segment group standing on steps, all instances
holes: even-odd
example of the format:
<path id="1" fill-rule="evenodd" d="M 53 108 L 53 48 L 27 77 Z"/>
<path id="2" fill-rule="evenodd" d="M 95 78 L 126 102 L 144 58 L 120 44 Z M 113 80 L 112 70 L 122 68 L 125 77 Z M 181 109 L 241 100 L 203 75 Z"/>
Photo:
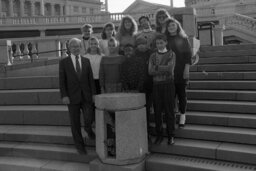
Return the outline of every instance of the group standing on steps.
<path id="1" fill-rule="evenodd" d="M 151 129 L 149 122 L 152 106 L 154 111 L 156 139 L 152 143 L 152 137 L 148 130 L 148 137 L 149 143 L 161 144 L 164 136 L 163 121 L 165 121 L 167 126 L 167 143 L 170 145 L 174 144 L 175 130 L 175 107 L 180 113 L 179 127 L 184 127 L 186 119 L 185 115 L 187 103 L 186 89 L 189 78 L 189 70 L 191 63 L 192 53 L 188 37 L 182 28 L 180 23 L 170 15 L 166 9 L 158 9 L 155 14 L 155 30 L 152 29 L 150 21 L 147 16 L 141 16 L 138 21 L 140 29 L 132 16 L 124 16 L 121 21 L 117 33 L 114 24 L 110 22 L 106 23 L 103 29 L 100 40 L 93 35 L 93 26 L 90 24 L 85 24 L 81 27 L 82 39 L 72 38 L 68 44 L 68 56 L 60 61 L 59 66 L 60 88 L 60 92 L 63 103 L 68 106 L 71 124 L 71 130 L 76 149 L 81 154 L 86 154 L 85 141 L 81 135 L 80 111 L 82 111 L 84 122 L 84 127 L 89 138 L 95 139 L 95 135 L 92 126 L 95 116 L 94 98 L 95 94 L 121 92 L 134 92 L 145 93 L 146 99 L 147 129 Z M 108 124 L 114 127 L 113 117 L 110 111 L 109 115 Z"/>

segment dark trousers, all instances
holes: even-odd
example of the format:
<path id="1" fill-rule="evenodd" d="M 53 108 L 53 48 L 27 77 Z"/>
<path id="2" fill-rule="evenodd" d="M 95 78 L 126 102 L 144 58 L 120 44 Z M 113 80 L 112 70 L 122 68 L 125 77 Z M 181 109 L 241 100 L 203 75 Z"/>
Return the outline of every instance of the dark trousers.
<path id="1" fill-rule="evenodd" d="M 175 94 L 178 98 L 178 104 L 180 113 L 183 114 L 186 112 L 187 104 L 187 99 L 186 90 L 187 84 L 185 83 L 175 83 Z"/>
<path id="2" fill-rule="evenodd" d="M 73 138 L 76 148 L 81 149 L 85 144 L 83 140 L 82 134 L 81 131 L 81 124 L 80 119 L 81 109 L 82 111 L 82 112 L 84 120 L 84 130 L 88 132 L 92 130 L 92 127 L 91 127 L 93 119 L 93 105 L 91 104 L 86 103 L 82 103 L 80 104 L 72 104 L 68 105 L 69 114 L 70 118 L 71 126 L 71 130 Z"/>
<path id="3" fill-rule="evenodd" d="M 163 119 L 162 114 L 164 111 L 165 115 L 164 120 L 165 120 L 167 127 L 167 133 L 168 137 L 174 136 L 175 124 L 174 104 L 175 91 L 175 87 L 173 82 L 171 81 L 167 83 L 166 82 L 161 84 L 154 84 L 153 89 L 153 102 L 155 117 L 156 128 L 156 132 L 158 136 L 163 136 Z"/>
<path id="4" fill-rule="evenodd" d="M 95 87 L 96 91 L 96 95 L 101 94 L 101 89 L 99 79 L 94 79 Z"/>
<path id="5" fill-rule="evenodd" d="M 146 109 L 147 123 L 147 127 L 148 133 L 149 135 L 149 130 L 150 118 L 152 102 L 152 93 L 151 92 L 147 92 L 145 93 L 146 99 L 146 106 L 145 104 Z"/>

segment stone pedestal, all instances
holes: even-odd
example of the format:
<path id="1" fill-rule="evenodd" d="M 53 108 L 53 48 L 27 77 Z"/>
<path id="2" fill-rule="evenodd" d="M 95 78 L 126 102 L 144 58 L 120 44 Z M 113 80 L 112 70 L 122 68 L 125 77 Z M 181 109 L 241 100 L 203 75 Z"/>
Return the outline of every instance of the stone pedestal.
<path id="1" fill-rule="evenodd" d="M 0 58 L 0 65 L 11 65 L 12 63 L 12 55 L 11 44 L 11 40 L 0 40 L 0 53 L 1 51 Z"/>
<path id="2" fill-rule="evenodd" d="M 223 25 L 219 25 L 215 27 L 214 30 L 215 42 L 215 46 L 223 46 L 223 34 L 225 33 L 223 33 L 225 29 L 225 26 Z"/>
<path id="3" fill-rule="evenodd" d="M 90 167 L 92 171 L 100 171 L 104 169 L 109 168 L 109 170 L 127 170 L 129 164 L 129 170 L 143 171 L 144 167 L 143 166 L 145 157 L 148 151 L 146 113 L 145 104 L 145 95 L 141 93 L 112 93 L 110 94 L 105 94 L 97 95 L 95 99 L 96 109 L 96 151 L 99 157 L 99 162 L 98 160 L 91 162 Z M 109 126 L 112 125 L 113 131 L 112 135 L 114 142 L 114 149 L 115 153 L 114 155 L 109 152 L 109 140 L 110 135 Z"/>

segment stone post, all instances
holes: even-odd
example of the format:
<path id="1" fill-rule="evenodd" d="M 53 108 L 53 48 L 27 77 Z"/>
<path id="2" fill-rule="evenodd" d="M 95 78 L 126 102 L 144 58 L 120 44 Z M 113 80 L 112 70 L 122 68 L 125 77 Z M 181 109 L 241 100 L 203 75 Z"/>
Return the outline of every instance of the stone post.
<path id="1" fill-rule="evenodd" d="M 11 65 L 13 60 L 12 57 L 12 55 L 11 50 L 12 52 L 11 45 L 12 47 L 11 42 L 11 40 L 0 40 L 0 53 L 1 51 L 0 60 L 0 66 Z"/>
<path id="2" fill-rule="evenodd" d="M 20 16 L 23 17 L 24 17 L 24 8 L 25 10 L 24 5 L 24 0 L 20 0 Z"/>
<path id="3" fill-rule="evenodd" d="M 2 17 L 2 0 L 0 0 L 0 17 Z"/>
<path id="4" fill-rule="evenodd" d="M 216 27 L 215 25 L 214 31 L 215 41 L 215 45 L 218 46 L 223 46 L 223 33 L 225 29 L 225 26 L 223 25 L 217 25 Z"/>
<path id="5" fill-rule="evenodd" d="M 13 0 L 9 0 L 9 16 L 12 17 L 14 16 L 13 5 L 14 7 L 13 3 Z"/>
<path id="6" fill-rule="evenodd" d="M 105 94 L 97 95 L 95 99 L 96 108 L 96 151 L 100 159 L 93 160 L 90 164 L 90 171 L 145 171 L 145 164 L 144 160 L 148 152 L 147 129 L 145 102 L 145 95 L 141 93 L 111 93 Z"/>
<path id="7" fill-rule="evenodd" d="M 41 0 L 40 3 L 40 15 L 44 16 L 45 15 L 44 12 L 44 8 L 45 8 L 44 4 L 44 0 Z"/>
<path id="8" fill-rule="evenodd" d="M 63 5 L 60 5 L 60 16 L 63 16 L 64 15 L 63 11 L 64 13 L 63 9 Z"/>
<path id="9" fill-rule="evenodd" d="M 50 4 L 51 8 L 51 16 L 55 16 L 55 4 L 52 3 Z"/>

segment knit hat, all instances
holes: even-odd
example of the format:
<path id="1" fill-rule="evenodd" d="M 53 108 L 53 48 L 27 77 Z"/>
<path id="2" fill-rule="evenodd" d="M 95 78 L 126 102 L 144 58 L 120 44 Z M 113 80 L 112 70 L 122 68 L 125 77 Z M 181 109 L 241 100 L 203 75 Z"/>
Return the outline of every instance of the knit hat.
<path id="1" fill-rule="evenodd" d="M 140 37 L 136 39 L 136 45 L 143 44 L 147 44 L 147 40 L 145 38 L 141 37 Z"/>

